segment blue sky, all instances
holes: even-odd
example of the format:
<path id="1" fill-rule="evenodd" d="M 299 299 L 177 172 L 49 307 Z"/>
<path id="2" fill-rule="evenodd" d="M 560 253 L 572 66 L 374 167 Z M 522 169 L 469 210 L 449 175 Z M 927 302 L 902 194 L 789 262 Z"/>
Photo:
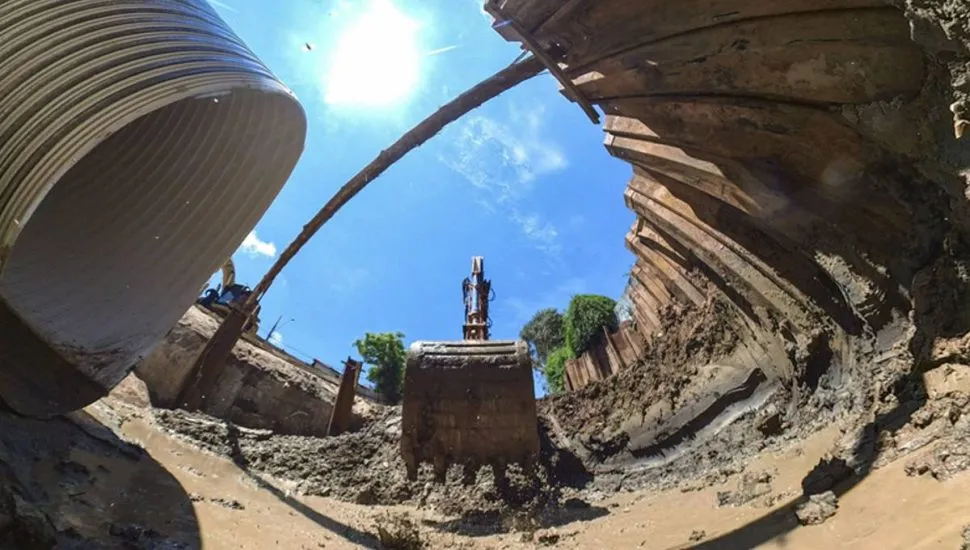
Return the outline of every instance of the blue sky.
<path id="1" fill-rule="evenodd" d="M 535 311 L 546 306 L 564 309 L 573 293 L 595 293 L 619 298 L 633 257 L 622 244 L 634 216 L 623 205 L 623 189 L 630 175 L 630 166 L 609 156 L 602 145 L 603 131 L 588 120 L 579 107 L 560 95 L 555 79 L 545 73 L 477 109 L 401 160 L 342 209 L 287 267 L 262 302 L 261 334 L 282 315 L 277 337 L 289 351 L 334 365 L 355 352 L 352 342 L 366 332 L 402 331 L 407 340 L 460 339 L 463 310 L 459 283 L 468 274 L 472 255 L 483 255 L 497 296 L 492 305 L 493 339 L 514 338 Z M 278 253 L 341 185 L 400 135 L 456 95 L 507 65 L 522 51 L 493 32 L 479 0 L 209 0 L 212 5 L 249 46 L 299 97 L 310 119 L 306 149 L 294 173 L 275 202 L 235 256 L 238 281 L 254 286 Z"/>

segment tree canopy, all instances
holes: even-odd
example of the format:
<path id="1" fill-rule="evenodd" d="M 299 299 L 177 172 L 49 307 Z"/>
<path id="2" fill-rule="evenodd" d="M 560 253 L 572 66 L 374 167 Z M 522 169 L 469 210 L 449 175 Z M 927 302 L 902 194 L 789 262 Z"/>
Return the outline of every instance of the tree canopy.
<path id="1" fill-rule="evenodd" d="M 372 333 L 368 332 L 362 339 L 355 340 L 354 344 L 365 363 L 370 366 L 366 374 L 367 380 L 374 384 L 376 392 L 382 395 L 389 404 L 397 404 L 400 400 L 401 396 L 406 358 L 406 353 L 403 341 L 405 335 L 400 332 Z"/>
<path id="2" fill-rule="evenodd" d="M 533 317 L 522 329 L 520 333 L 520 338 L 527 342 L 540 369 L 545 365 L 551 353 L 565 343 L 563 315 L 554 308 L 547 308 L 538 311 Z"/>
<path id="3" fill-rule="evenodd" d="M 564 320 L 565 343 L 575 356 L 579 356 L 593 346 L 599 341 L 604 327 L 611 331 L 615 331 L 618 327 L 618 322 L 616 314 L 616 302 L 610 298 L 603 296 L 586 294 L 573 296 L 568 307 Z"/>
<path id="4" fill-rule="evenodd" d="M 575 358 L 575 356 L 569 348 L 565 346 L 560 346 L 549 354 L 548 358 L 543 368 L 543 373 L 550 391 L 553 393 L 561 393 L 565 388 L 565 364 L 567 360 Z"/>
<path id="5" fill-rule="evenodd" d="M 615 331 L 618 326 L 615 301 L 605 296 L 585 294 L 573 296 L 565 315 L 553 308 L 546 308 L 538 311 L 520 332 L 520 338 L 528 343 L 534 359 L 536 369 L 542 372 L 551 393 L 563 392 L 565 385 L 565 361 L 578 357 L 599 342 L 604 326 L 610 331 Z"/>

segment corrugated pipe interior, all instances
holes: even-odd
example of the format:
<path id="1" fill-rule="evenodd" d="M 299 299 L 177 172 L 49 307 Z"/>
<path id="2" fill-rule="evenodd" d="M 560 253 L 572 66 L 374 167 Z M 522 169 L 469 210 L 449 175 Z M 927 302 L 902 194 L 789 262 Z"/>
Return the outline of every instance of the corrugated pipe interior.
<path id="1" fill-rule="evenodd" d="M 0 0 L 0 271 L 0 348 L 0 400 L 20 414 L 46 415 L 84 407 L 114 386 L 167 332 L 193 302 L 204 283 L 238 247 L 275 198 L 303 151 L 307 118 L 295 97 L 255 56 L 203 0 Z"/>

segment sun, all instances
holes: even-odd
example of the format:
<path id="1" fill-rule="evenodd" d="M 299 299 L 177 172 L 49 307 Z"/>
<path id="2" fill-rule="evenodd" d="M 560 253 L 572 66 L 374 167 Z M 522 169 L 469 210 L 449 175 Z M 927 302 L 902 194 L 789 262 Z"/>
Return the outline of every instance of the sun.
<path id="1" fill-rule="evenodd" d="M 336 43 L 332 59 L 324 78 L 325 102 L 329 104 L 345 104 L 367 106 L 384 106 L 396 104 L 406 99 L 416 88 L 421 67 L 418 40 L 418 23 L 397 9 L 390 0 L 370 0 L 364 10 L 344 28 Z"/>

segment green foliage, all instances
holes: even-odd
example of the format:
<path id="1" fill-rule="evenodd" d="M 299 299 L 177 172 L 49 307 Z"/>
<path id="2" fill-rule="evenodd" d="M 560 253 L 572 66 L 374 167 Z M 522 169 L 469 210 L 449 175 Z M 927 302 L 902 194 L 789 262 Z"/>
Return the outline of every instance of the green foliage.
<path id="1" fill-rule="evenodd" d="M 575 295 L 571 300 L 564 319 L 566 345 L 576 357 L 588 350 L 599 341 L 604 327 L 611 331 L 618 329 L 618 320 L 615 312 L 616 306 L 615 301 L 608 297 L 597 295 Z"/>
<path id="2" fill-rule="evenodd" d="M 617 329 L 616 302 L 608 297 L 596 295 L 577 295 L 572 298 L 565 316 L 553 308 L 539 310 L 520 332 L 520 338 L 528 343 L 532 352 L 536 368 L 543 373 L 550 392 L 554 393 L 563 392 L 565 384 L 565 361 L 579 356 L 599 341 L 604 327 L 612 331 Z"/>
<path id="3" fill-rule="evenodd" d="M 567 346 L 563 345 L 549 353 L 548 357 L 543 369 L 543 373 L 551 393 L 559 393 L 563 391 L 565 387 L 565 362 L 576 357 Z"/>
<path id="4" fill-rule="evenodd" d="M 384 396 L 388 403 L 395 404 L 400 401 L 403 383 L 406 354 L 403 342 L 404 334 L 399 332 L 393 333 L 368 333 L 361 339 L 356 340 L 354 344 L 365 363 L 370 366 L 366 374 L 367 380 L 374 384 L 376 392 Z"/>
<path id="5" fill-rule="evenodd" d="M 546 363 L 550 354 L 565 343 L 565 338 L 563 324 L 563 316 L 554 308 L 547 308 L 539 311 L 532 318 L 523 328 L 520 333 L 520 338 L 528 343 L 532 352 L 540 367 Z"/>

